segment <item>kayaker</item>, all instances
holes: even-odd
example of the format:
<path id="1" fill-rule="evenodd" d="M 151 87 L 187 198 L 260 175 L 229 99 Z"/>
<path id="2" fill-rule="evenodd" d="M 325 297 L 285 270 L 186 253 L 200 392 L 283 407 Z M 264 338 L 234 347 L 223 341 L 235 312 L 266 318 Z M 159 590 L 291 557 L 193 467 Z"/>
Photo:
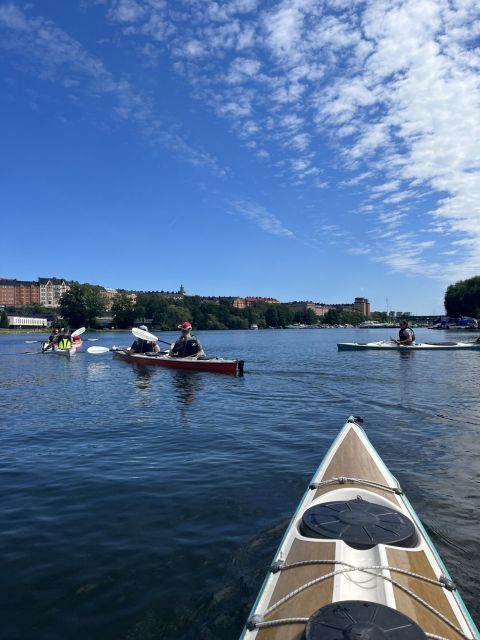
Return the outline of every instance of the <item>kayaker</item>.
<path id="1" fill-rule="evenodd" d="M 399 335 L 399 339 L 394 342 L 400 345 L 413 345 L 415 342 L 415 336 L 414 332 L 408 325 L 408 320 L 402 319 L 400 326 Z"/>
<path id="2" fill-rule="evenodd" d="M 137 338 L 132 344 L 130 349 L 126 350 L 131 353 L 153 353 L 161 351 L 156 343 Z M 138 328 L 148 333 L 148 328 L 146 325 L 142 325 Z"/>
<path id="3" fill-rule="evenodd" d="M 59 334 L 58 328 L 54 328 L 56 329 L 53 329 L 52 333 L 49 337 L 48 342 L 49 343 L 44 346 L 44 351 L 49 350 L 54 350 L 56 345 L 57 345 Z"/>
<path id="4" fill-rule="evenodd" d="M 71 336 L 66 332 L 64 328 L 62 328 L 60 334 L 59 333 L 57 344 L 57 348 L 61 350 L 69 349 L 72 347 L 72 343 Z"/>
<path id="5" fill-rule="evenodd" d="M 190 322 L 184 322 L 178 327 L 181 331 L 181 337 L 174 343 L 172 343 L 169 355 L 174 357 L 205 356 L 205 353 L 202 346 L 197 338 L 191 333 L 192 329 L 192 326 Z"/>

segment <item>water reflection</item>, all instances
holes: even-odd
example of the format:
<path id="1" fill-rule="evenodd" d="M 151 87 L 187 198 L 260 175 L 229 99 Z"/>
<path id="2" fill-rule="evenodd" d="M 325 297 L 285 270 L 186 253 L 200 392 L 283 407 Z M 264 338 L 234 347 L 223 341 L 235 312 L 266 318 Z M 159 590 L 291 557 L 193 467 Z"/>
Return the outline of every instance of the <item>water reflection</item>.
<path id="1" fill-rule="evenodd" d="M 194 402 L 197 396 L 198 392 L 204 388 L 201 372 L 187 371 L 175 371 L 172 375 L 172 387 L 180 408 L 180 416 L 183 424 L 188 424 L 188 409 Z"/>
<path id="2" fill-rule="evenodd" d="M 153 372 L 147 367 L 135 366 L 134 365 L 133 369 L 136 387 L 140 390 L 146 390 L 150 388 L 151 381 Z"/>

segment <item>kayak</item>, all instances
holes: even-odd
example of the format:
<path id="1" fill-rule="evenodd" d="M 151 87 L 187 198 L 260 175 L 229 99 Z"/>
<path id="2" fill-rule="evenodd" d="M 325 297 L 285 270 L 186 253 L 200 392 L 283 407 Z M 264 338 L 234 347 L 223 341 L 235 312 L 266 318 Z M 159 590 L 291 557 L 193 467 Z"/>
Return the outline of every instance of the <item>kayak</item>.
<path id="1" fill-rule="evenodd" d="M 243 375 L 244 361 L 240 360 L 216 358 L 207 358 L 185 357 L 181 358 L 169 356 L 165 354 L 147 354 L 127 353 L 121 350 L 113 351 L 113 357 L 133 364 L 160 366 L 187 370 L 206 371 L 211 372 Z"/>
<path id="2" fill-rule="evenodd" d="M 56 349 L 52 350 L 52 349 L 45 350 L 45 348 L 48 344 L 46 341 L 42 346 L 42 353 L 49 354 L 53 354 L 69 358 L 75 354 L 77 350 L 77 347 L 73 346 L 71 348 L 67 349 Z"/>
<path id="3" fill-rule="evenodd" d="M 416 343 L 412 345 L 399 345 L 391 341 L 378 341 L 380 342 L 359 343 L 355 342 L 347 343 L 337 343 L 338 350 L 394 350 L 399 351 L 432 350 L 480 350 L 480 342 L 442 342 L 420 343 Z"/>
<path id="4" fill-rule="evenodd" d="M 432 542 L 397 481 L 384 464 L 360 426 L 361 418 L 349 417 L 314 476 L 284 536 L 241 637 L 246 640 L 424 640 L 428 637 L 446 640 L 479 639 L 479 633 Z"/>

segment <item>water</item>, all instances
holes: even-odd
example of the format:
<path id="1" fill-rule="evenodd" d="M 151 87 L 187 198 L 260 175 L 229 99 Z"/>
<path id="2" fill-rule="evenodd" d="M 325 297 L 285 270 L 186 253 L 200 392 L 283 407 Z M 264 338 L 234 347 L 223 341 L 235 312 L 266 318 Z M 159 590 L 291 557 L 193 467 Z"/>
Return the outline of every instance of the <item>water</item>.
<path id="1" fill-rule="evenodd" d="M 480 561 L 478 553 L 480 462 L 480 352 L 418 352 L 412 353 L 338 352 L 335 342 L 387 338 L 385 330 L 274 330 L 200 333 L 201 341 L 212 355 L 244 357 L 247 371 L 243 378 L 156 368 L 142 369 L 111 359 L 111 354 L 95 356 L 84 353 L 88 345 L 128 344 L 128 334 L 95 335 L 71 361 L 50 355 L 20 353 L 40 346 L 24 342 L 32 335 L 0 336 L 0 467 L 1 637 L 9 640 L 50 639 L 88 640 L 237 639 L 285 528 L 313 473 L 348 414 L 362 415 L 370 439 L 406 491 L 458 585 L 475 621 L 480 622 Z M 419 330 L 416 339 L 447 339 L 446 335 Z"/>

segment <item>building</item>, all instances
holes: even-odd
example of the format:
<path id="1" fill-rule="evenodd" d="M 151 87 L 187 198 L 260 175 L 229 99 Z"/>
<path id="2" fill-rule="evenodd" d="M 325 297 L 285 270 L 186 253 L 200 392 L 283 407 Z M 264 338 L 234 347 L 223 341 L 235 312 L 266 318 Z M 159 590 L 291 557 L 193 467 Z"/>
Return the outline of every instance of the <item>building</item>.
<path id="1" fill-rule="evenodd" d="M 117 289 L 105 287 L 102 293 L 104 293 L 103 294 L 105 298 L 105 311 L 110 312 L 112 306 L 113 300 L 117 294 L 118 293 Z"/>
<path id="2" fill-rule="evenodd" d="M 317 317 L 324 317 L 330 310 L 345 311 L 356 311 L 362 313 L 365 317 L 370 317 L 370 304 L 367 298 L 357 297 L 353 303 L 335 303 L 333 304 L 317 303 L 309 301 L 292 302 L 288 304 L 290 310 L 294 312 L 300 311 L 304 313 L 308 309 L 312 309 Z"/>
<path id="3" fill-rule="evenodd" d="M 305 312 L 309 309 L 313 311 L 317 317 L 324 317 L 327 312 L 333 308 L 332 305 L 327 305 L 323 303 L 317 303 L 309 301 L 295 301 L 288 304 L 289 309 L 293 312 Z"/>
<path id="4" fill-rule="evenodd" d="M 8 316 L 9 328 L 44 328 L 48 326 L 47 318 L 22 317 L 16 316 Z"/>
<path id="5" fill-rule="evenodd" d="M 22 306 L 36 304 L 40 304 L 40 288 L 37 282 L 30 281 L 22 281 L 14 279 L 8 279 L 2 278 L 0 281 L 0 304 L 7 306 Z"/>
<path id="6" fill-rule="evenodd" d="M 370 317 L 370 305 L 369 300 L 363 297 L 356 297 L 353 304 L 354 310 L 362 314 L 366 317 Z"/>
<path id="7" fill-rule="evenodd" d="M 279 304 L 279 301 L 277 299 L 266 297 L 249 296 L 244 298 L 240 297 L 236 297 L 231 299 L 231 303 L 234 308 L 241 309 L 251 306 L 257 303 L 272 304 Z"/>
<path id="8" fill-rule="evenodd" d="M 118 290 L 113 288 L 109 288 L 105 287 L 102 292 L 106 300 L 106 304 L 105 309 L 106 312 L 110 312 L 112 305 L 114 299 L 116 295 L 122 294 L 126 295 L 132 302 L 134 306 L 136 304 L 137 296 L 136 292 L 131 292 L 123 290 Z"/>
<path id="9" fill-rule="evenodd" d="M 0 304 L 6 306 L 13 306 L 15 303 L 15 284 L 16 280 L 12 279 L 0 278 Z"/>
<path id="10" fill-rule="evenodd" d="M 231 303 L 233 308 L 242 309 L 246 308 L 246 303 L 245 298 L 240 297 L 237 297 L 233 298 L 232 303 Z"/>
<path id="11" fill-rule="evenodd" d="M 61 296 L 70 289 L 70 284 L 63 279 L 53 278 L 39 278 L 38 280 L 40 291 L 40 304 L 48 308 L 54 308 L 59 306 Z"/>

